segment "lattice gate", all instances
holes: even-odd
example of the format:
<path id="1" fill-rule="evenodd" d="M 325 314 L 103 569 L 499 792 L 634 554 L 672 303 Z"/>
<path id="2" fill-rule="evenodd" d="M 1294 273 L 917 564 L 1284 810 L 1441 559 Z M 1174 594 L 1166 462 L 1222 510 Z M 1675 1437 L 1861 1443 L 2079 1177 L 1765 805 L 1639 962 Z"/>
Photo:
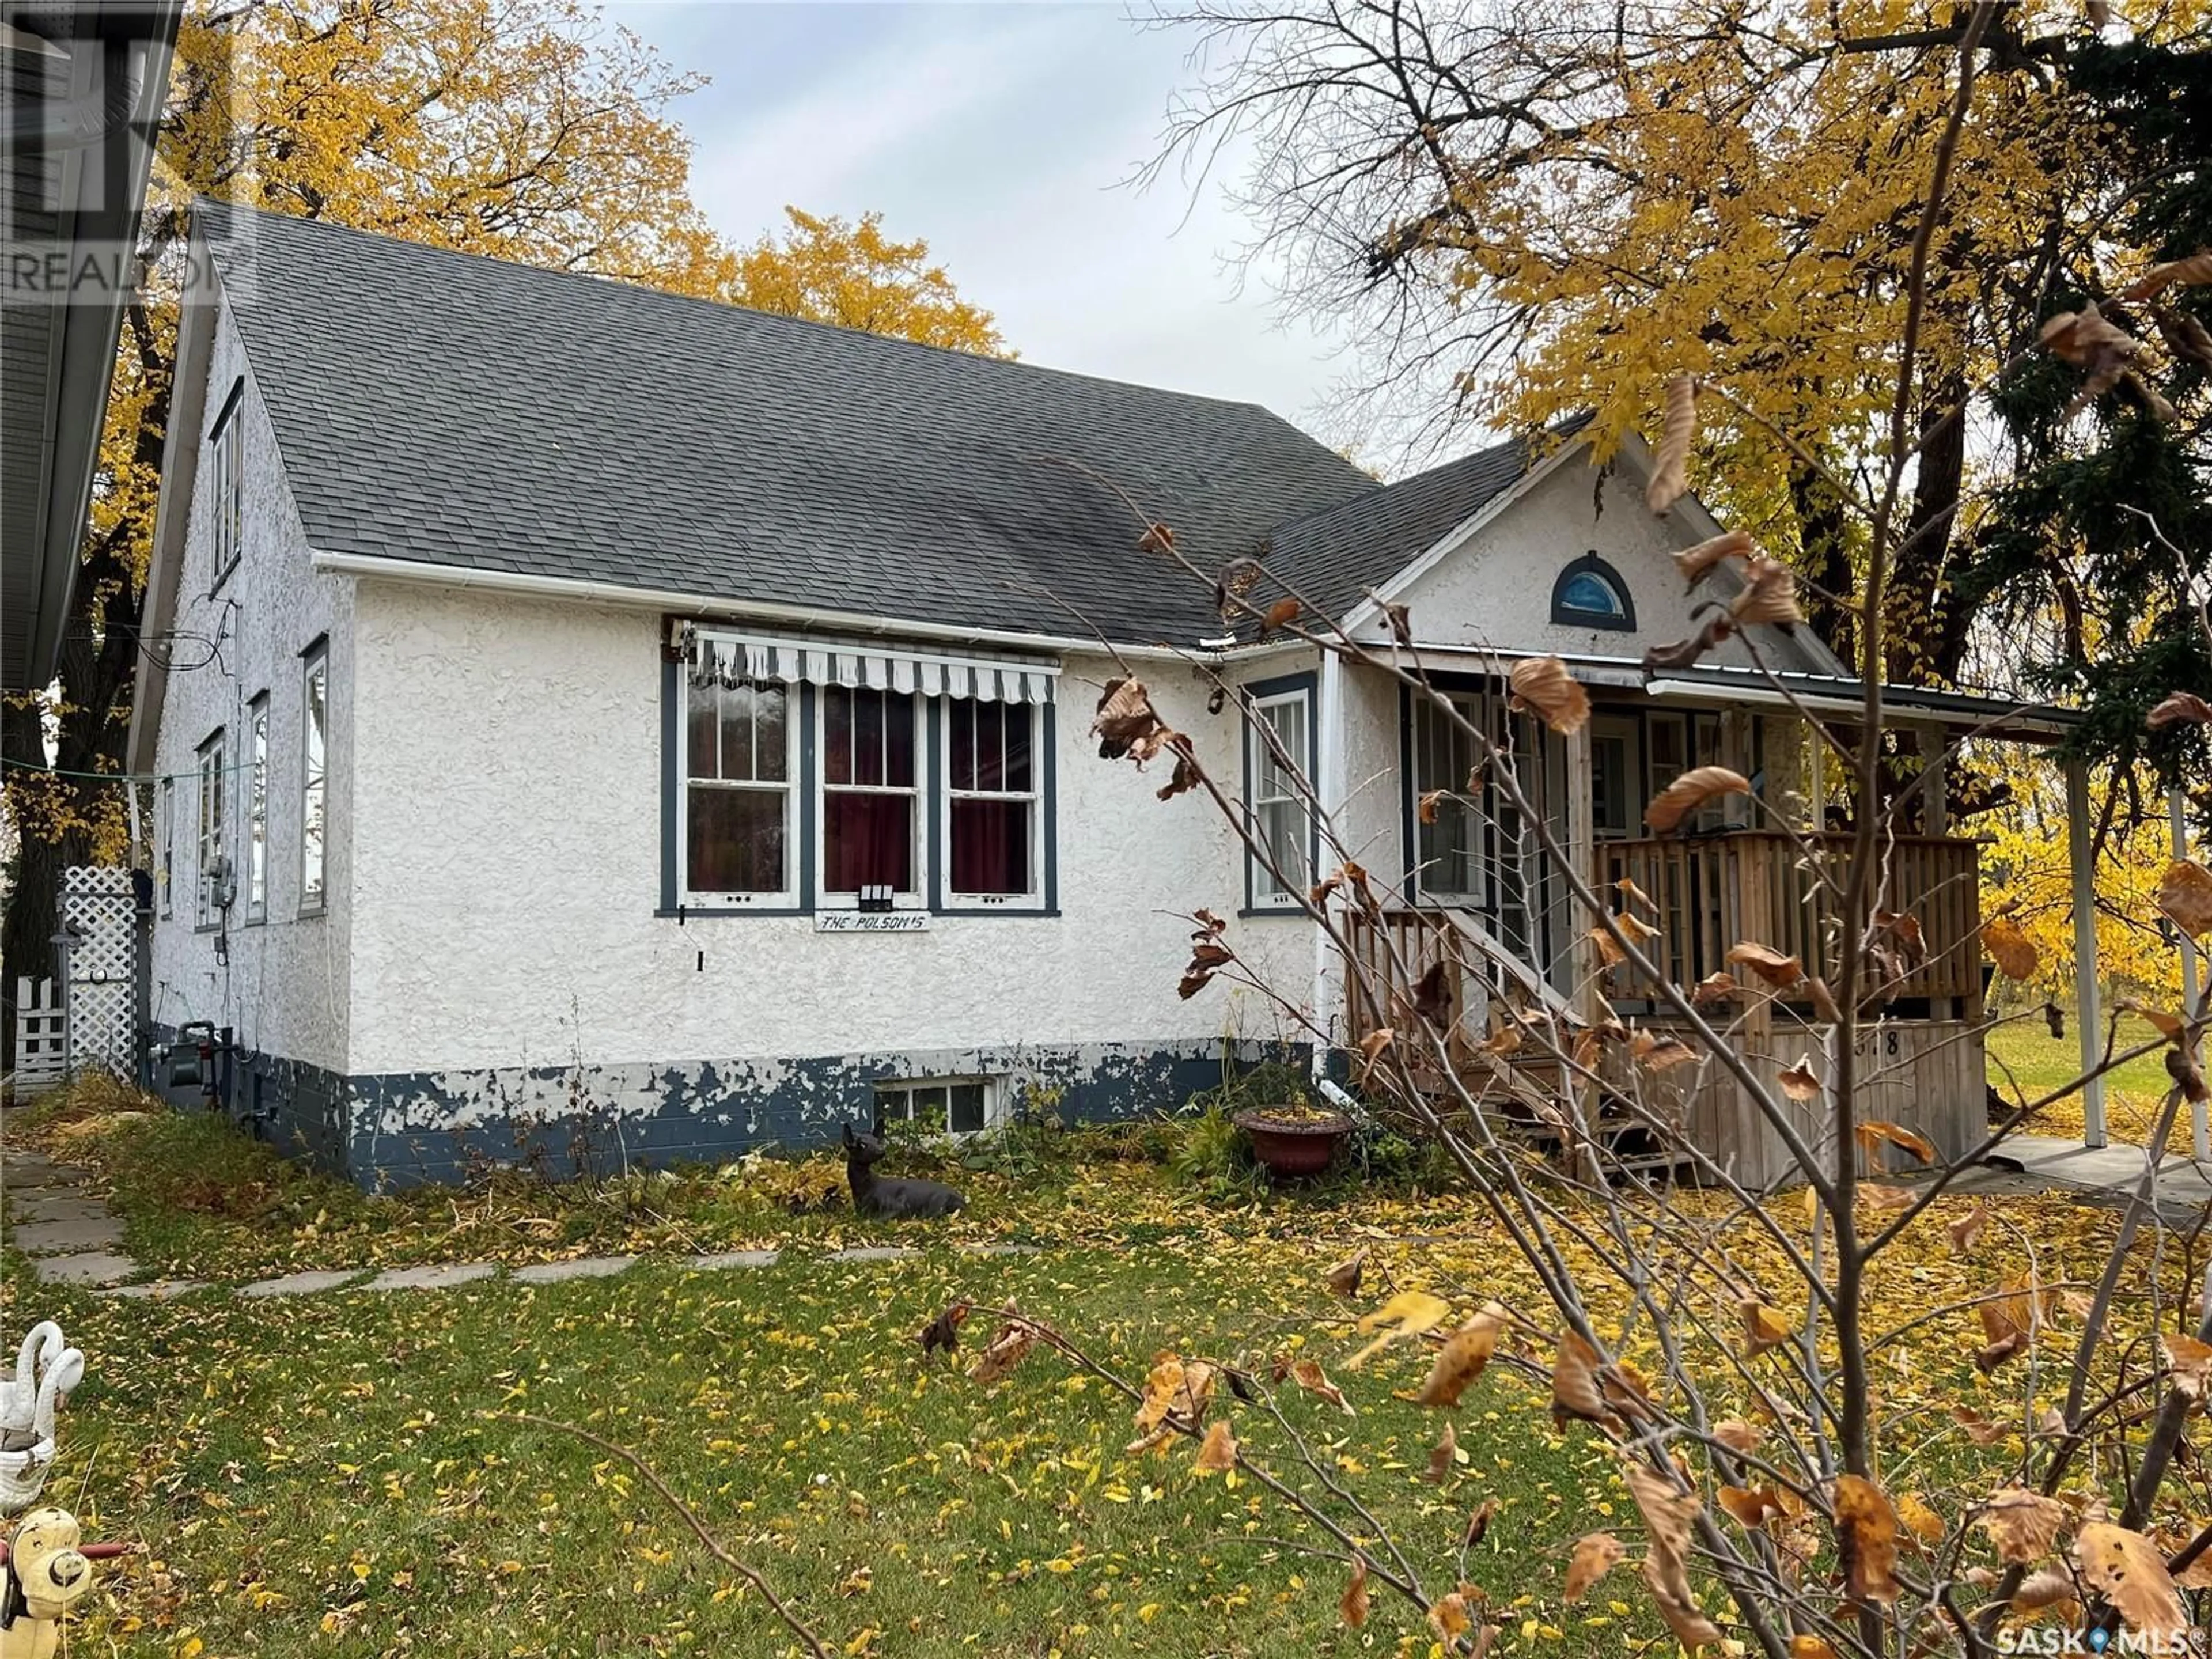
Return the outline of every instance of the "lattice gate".
<path id="1" fill-rule="evenodd" d="M 98 1065 L 126 1079 L 135 1073 L 135 994 L 137 939 L 135 895 L 130 871 L 116 866 L 72 866 L 65 869 L 59 907 L 61 970 L 64 978 L 68 1068 L 72 1073 L 88 1065 Z"/>

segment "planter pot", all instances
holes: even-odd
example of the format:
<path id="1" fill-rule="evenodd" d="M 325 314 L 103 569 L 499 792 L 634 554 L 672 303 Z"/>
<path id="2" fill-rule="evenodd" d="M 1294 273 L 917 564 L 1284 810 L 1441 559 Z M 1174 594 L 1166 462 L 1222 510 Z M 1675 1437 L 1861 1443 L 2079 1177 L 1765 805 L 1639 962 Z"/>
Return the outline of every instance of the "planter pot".
<path id="1" fill-rule="evenodd" d="M 1336 1114 L 1297 1120 L 1272 1117 L 1262 1109 L 1239 1113 L 1232 1121 L 1250 1137 L 1255 1157 L 1276 1179 L 1316 1175 L 1327 1170 L 1336 1151 L 1353 1127 L 1349 1118 Z"/>

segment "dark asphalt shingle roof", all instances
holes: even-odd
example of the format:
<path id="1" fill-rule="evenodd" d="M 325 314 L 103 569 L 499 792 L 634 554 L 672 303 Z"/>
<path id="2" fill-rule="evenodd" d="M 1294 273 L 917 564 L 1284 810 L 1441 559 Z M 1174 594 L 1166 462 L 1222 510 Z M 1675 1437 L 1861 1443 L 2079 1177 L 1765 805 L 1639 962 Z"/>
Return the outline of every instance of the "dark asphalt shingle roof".
<path id="1" fill-rule="evenodd" d="M 1380 586 L 1517 482 L 1533 462 L 1529 442 L 1516 438 L 1328 507 L 1290 523 L 1275 532 L 1267 565 L 1288 584 L 1332 616 L 1341 617 L 1356 603 L 1364 589 Z M 1551 428 L 1551 439 L 1563 441 L 1581 430 L 1588 417 L 1579 416 Z"/>
<path id="2" fill-rule="evenodd" d="M 1209 591 L 1137 547 L 1139 526 L 1106 479 L 1174 527 L 1180 549 L 1206 570 L 1255 551 L 1273 532 L 1300 574 L 1344 560 L 1354 592 L 1443 513 L 1510 480 L 1480 458 L 1389 489 L 1264 409 L 970 356 L 206 202 L 204 219 L 313 548 L 979 628 L 1187 644 L 1219 630 Z"/>

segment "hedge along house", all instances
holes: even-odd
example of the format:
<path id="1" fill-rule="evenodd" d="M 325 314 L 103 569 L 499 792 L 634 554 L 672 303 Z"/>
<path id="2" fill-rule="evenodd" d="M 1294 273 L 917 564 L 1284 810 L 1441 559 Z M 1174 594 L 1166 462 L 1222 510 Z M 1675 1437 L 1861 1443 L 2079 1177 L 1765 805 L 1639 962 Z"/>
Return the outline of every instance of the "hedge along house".
<path id="1" fill-rule="evenodd" d="M 1752 757 L 1768 809 L 1802 800 L 1795 719 L 1741 655 L 1654 681 L 1639 653 L 1684 630 L 1672 552 L 1710 529 L 1692 507 L 1655 521 L 1638 502 L 1638 452 L 1602 472 L 1570 441 L 1537 461 L 1510 443 L 1385 488 L 1264 410 L 963 355 L 205 203 L 192 250 L 207 282 L 185 312 L 148 627 L 171 647 L 142 670 L 131 765 L 158 778 L 153 1022 L 229 1029 L 225 1105 L 282 1142 L 368 1182 L 428 1180 L 537 1152 L 655 1163 L 832 1139 L 844 1123 L 940 1113 L 963 1133 L 1044 1107 L 1073 1119 L 1172 1106 L 1234 1060 L 1366 1029 L 1342 963 L 1291 901 L 1321 859 L 1303 778 L 1371 869 L 1409 872 L 1389 926 L 1417 955 L 1485 933 L 1517 957 L 1518 995 L 1579 994 L 1564 899 L 1488 790 L 1422 823 L 1413 802 L 1467 775 L 1458 742 L 1380 672 L 1224 629 L 1208 590 L 1139 544 L 1133 499 L 1204 569 L 1253 555 L 1378 639 L 1370 588 L 1412 604 L 1425 664 L 1501 735 L 1510 722 L 1495 678 L 1516 653 L 1561 653 L 1601 702 L 1584 740 L 1522 735 L 1546 812 L 1591 860 L 1619 860 L 1680 910 L 1686 972 L 1750 878 L 1756 833 L 1717 818 L 1678 844 L 1635 836 L 1645 792 L 1711 757 Z M 1098 758 L 1088 720 L 1121 661 L 1134 667 L 1274 852 L 1256 860 L 1207 801 Z M 1237 951 L 1301 1008 L 1291 1018 L 1250 992 L 1176 995 L 1193 908 L 1231 909 Z M 1848 696 L 1840 669 L 1802 632 L 1760 639 L 1766 658 L 1819 696 Z M 1970 1018 L 1979 981 L 1929 984 L 1924 1018 Z M 1931 728 L 1990 717 L 1973 700 L 1924 698 L 1908 712 Z M 1973 921 L 1972 853 L 1957 852 L 1942 876 Z M 1494 978 L 1471 973 L 1463 1003 L 1474 1018 Z"/>

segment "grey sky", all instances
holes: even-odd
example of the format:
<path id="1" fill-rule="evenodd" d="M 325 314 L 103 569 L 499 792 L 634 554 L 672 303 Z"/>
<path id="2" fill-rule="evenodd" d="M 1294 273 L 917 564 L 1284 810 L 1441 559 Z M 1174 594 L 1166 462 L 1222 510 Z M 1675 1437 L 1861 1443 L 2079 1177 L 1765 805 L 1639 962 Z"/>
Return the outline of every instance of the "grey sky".
<path id="1" fill-rule="evenodd" d="M 1341 366 L 1304 322 L 1284 325 L 1267 272 L 1243 271 L 1237 254 L 1249 231 L 1215 185 L 1197 196 L 1171 179 L 1148 191 L 1115 187 L 1153 150 L 1170 95 L 1183 80 L 1185 42 L 1131 24 L 1119 4 L 623 3 L 609 13 L 652 41 L 675 65 L 710 74 L 714 84 L 678 107 L 696 143 L 694 192 L 719 231 L 740 242 L 781 222 L 783 204 L 847 216 L 880 209 L 890 234 L 926 238 L 967 298 L 994 311 L 1006 337 L 1028 361 L 1260 404 L 1315 428 Z"/>

